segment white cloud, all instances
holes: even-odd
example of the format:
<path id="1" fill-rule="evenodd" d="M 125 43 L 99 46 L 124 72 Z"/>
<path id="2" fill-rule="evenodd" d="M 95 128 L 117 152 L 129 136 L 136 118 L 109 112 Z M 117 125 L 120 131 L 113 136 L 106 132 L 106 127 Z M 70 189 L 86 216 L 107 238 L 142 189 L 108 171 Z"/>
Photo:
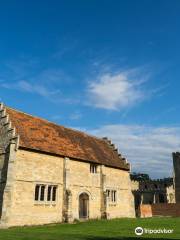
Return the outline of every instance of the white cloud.
<path id="1" fill-rule="evenodd" d="M 136 104 L 145 99 L 146 95 L 143 90 L 143 83 L 147 80 L 147 76 L 140 76 L 140 71 L 128 70 L 130 71 L 123 72 L 116 74 L 108 73 L 102 74 L 94 81 L 89 82 L 88 89 L 89 105 L 93 106 L 93 107 L 106 109 L 113 110 L 118 110 L 126 107 L 130 107 Z"/>
<path id="2" fill-rule="evenodd" d="M 71 104 L 75 102 L 74 99 L 68 98 L 64 95 L 62 91 L 64 84 L 68 85 L 71 80 L 69 76 L 60 68 L 49 68 L 49 67 L 41 69 L 40 63 L 35 59 L 30 60 L 28 59 L 24 59 L 19 61 L 11 62 L 4 64 L 4 70 L 0 72 L 0 87 L 12 90 L 24 92 L 30 94 L 35 94 L 44 97 L 52 102 L 59 103 L 64 103 Z"/>
<path id="3" fill-rule="evenodd" d="M 34 84 L 27 81 L 22 80 L 15 83 L 1 83 L 0 86 L 4 88 L 17 90 L 30 93 L 34 93 L 44 97 L 50 97 L 55 95 L 61 92 L 58 90 L 51 90 L 45 86 L 44 86 L 40 84 Z"/>
<path id="4" fill-rule="evenodd" d="M 35 94 L 45 98 L 52 102 L 57 103 L 61 103 L 74 104 L 75 100 L 71 98 L 66 97 L 61 90 L 64 83 L 68 84 L 71 81 L 69 76 L 66 75 L 61 69 L 53 68 L 45 68 L 40 70 L 39 64 L 34 61 L 26 61 L 26 63 L 22 62 L 12 63 L 6 64 L 6 70 L 4 74 L 0 74 L 0 87 L 6 89 L 24 92 L 30 94 Z"/>
<path id="5" fill-rule="evenodd" d="M 76 111 L 70 115 L 70 119 L 73 120 L 78 120 L 82 118 L 82 114 L 80 112 Z"/>
<path id="6" fill-rule="evenodd" d="M 176 151 L 180 151 L 180 127 L 152 127 L 148 126 L 128 125 L 107 125 L 89 132 L 93 134 L 102 137 L 107 136 L 118 146 L 119 150 L 128 160 L 132 165 L 132 169 L 133 171 L 149 173 L 151 177 L 158 178 L 166 176 L 171 176 L 173 171 L 172 160 L 172 152 Z"/>

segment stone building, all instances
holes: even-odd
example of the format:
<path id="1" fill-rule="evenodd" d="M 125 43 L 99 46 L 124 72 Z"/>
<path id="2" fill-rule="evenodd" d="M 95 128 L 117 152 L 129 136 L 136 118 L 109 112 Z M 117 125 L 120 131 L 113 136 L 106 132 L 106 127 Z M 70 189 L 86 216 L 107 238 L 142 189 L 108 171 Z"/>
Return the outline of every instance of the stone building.
<path id="1" fill-rule="evenodd" d="M 134 204 L 131 189 L 130 172 L 130 165 L 118 152 L 114 145 L 106 139 L 102 139 L 91 136 L 79 131 L 63 127 L 47 121 L 4 106 L 2 103 L 0 106 L 0 213 L 1 227 L 6 226 L 14 226 L 44 224 L 61 222 L 65 221 L 70 222 L 77 219 L 115 218 L 120 217 L 134 217 Z"/>
<path id="2" fill-rule="evenodd" d="M 175 196 L 174 183 L 173 178 L 168 178 L 152 180 L 153 179 L 145 180 L 138 180 L 134 179 L 131 175 L 131 185 L 132 191 L 134 198 L 135 212 L 138 217 L 138 213 L 140 204 L 148 204 L 167 203 L 175 203 Z"/>
<path id="3" fill-rule="evenodd" d="M 173 153 L 173 161 L 174 171 L 174 175 L 175 191 L 175 198 L 177 203 L 180 203 L 180 152 L 175 152 L 177 153 Z"/>

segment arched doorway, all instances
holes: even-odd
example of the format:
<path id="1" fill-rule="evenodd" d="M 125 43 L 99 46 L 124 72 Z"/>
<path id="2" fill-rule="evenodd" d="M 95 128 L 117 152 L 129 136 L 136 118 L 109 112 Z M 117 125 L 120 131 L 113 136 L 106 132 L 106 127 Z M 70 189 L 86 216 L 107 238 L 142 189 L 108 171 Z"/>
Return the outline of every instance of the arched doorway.
<path id="1" fill-rule="evenodd" d="M 89 216 L 89 197 L 87 193 L 81 193 L 79 196 L 79 218 L 87 219 Z"/>

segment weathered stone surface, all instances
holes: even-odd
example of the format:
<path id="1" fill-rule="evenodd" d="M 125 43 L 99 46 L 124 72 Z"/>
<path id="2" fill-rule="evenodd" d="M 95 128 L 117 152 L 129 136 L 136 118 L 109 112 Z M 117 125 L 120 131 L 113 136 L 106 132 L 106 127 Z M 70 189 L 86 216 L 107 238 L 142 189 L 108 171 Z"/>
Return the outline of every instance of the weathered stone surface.
<path id="1" fill-rule="evenodd" d="M 124 217 L 134 217 L 134 205 L 131 190 L 130 177 L 126 160 L 123 164 L 122 160 L 114 146 L 111 149 L 104 140 L 94 138 L 82 133 L 76 133 L 79 143 L 83 145 L 84 153 L 87 159 L 76 158 L 69 156 L 69 158 L 56 154 L 52 154 L 52 151 L 44 152 L 33 149 L 28 146 L 24 149 L 19 145 L 22 134 L 24 142 L 26 138 L 22 131 L 20 137 L 17 135 L 16 130 L 12 128 L 11 122 L 4 106 L 0 103 L 0 223 L 0 227 L 31 225 L 54 223 L 65 221 L 70 222 L 80 217 L 80 196 L 85 195 L 86 199 L 81 199 L 86 206 L 86 217 L 92 219 L 105 217 L 109 218 Z M 36 185 L 45 185 L 45 201 L 35 201 L 35 189 Z M 57 187 L 56 201 L 47 201 L 47 190 L 49 185 Z M 116 201 L 112 202 L 108 196 L 106 190 L 116 191 Z M 90 166 L 94 161 L 97 172 L 93 173 L 90 172 Z M 76 152 L 76 157 L 79 150 L 75 149 L 73 144 L 71 149 L 68 145 L 68 151 Z M 74 136 L 73 130 L 66 130 L 65 133 L 69 133 L 69 141 L 71 142 L 70 136 Z M 53 125 L 53 131 L 58 128 L 60 132 L 59 127 Z M 46 140 L 47 146 L 53 146 L 47 142 L 52 140 Z M 37 144 L 41 145 L 39 142 L 44 139 L 38 139 Z M 92 155 L 92 161 L 83 161 L 91 158 Z M 56 144 L 55 150 L 61 145 Z M 88 151 L 84 148 L 88 148 L 88 142 L 90 147 Z M 42 124 L 46 120 L 39 120 Z M 62 134 L 63 127 L 60 127 Z M 78 140 L 74 138 L 74 143 Z M 83 139 L 87 140 L 83 143 Z M 33 140 L 31 135 L 31 142 Z M 99 148 L 102 148 L 100 152 Z"/>
<path id="2" fill-rule="evenodd" d="M 1 221 L 6 222 L 8 219 L 9 212 L 11 204 L 12 194 L 11 196 L 12 191 L 13 173 L 14 165 L 15 153 L 18 146 L 18 135 L 16 135 L 15 129 L 11 128 L 11 122 L 10 122 L 8 114 L 7 114 L 3 104 L 0 104 L 0 217 Z"/>
<path id="3" fill-rule="evenodd" d="M 45 224 L 46 223 L 62 222 L 64 220 L 63 216 L 64 210 L 64 188 L 71 192 L 70 207 L 65 210 L 69 213 L 72 222 L 75 219 L 79 219 L 79 195 L 84 192 L 88 194 L 89 198 L 89 218 L 101 218 L 102 200 L 102 190 L 109 189 L 113 189 L 117 190 L 117 203 L 112 203 L 108 202 L 106 209 L 108 218 L 125 217 L 134 217 L 134 209 L 130 183 L 129 174 L 127 171 L 105 167 L 103 165 L 103 171 L 101 170 L 101 166 L 98 166 L 97 173 L 90 173 L 90 164 L 88 163 L 71 160 L 65 160 L 65 165 L 63 158 L 21 150 L 18 150 L 16 154 L 13 186 L 11 190 L 11 210 L 5 223 L 9 226 Z M 46 202 L 40 203 L 34 202 L 34 195 L 35 185 L 39 183 L 57 185 L 57 201 L 53 204 L 49 204 Z M 102 171 L 105 177 L 104 189 L 101 189 L 101 177 Z M 64 171 L 66 172 L 64 180 Z"/>
<path id="4" fill-rule="evenodd" d="M 173 157 L 174 173 L 175 189 L 175 198 L 177 203 L 180 203 L 180 153 L 178 152 L 174 153 L 173 152 Z"/>

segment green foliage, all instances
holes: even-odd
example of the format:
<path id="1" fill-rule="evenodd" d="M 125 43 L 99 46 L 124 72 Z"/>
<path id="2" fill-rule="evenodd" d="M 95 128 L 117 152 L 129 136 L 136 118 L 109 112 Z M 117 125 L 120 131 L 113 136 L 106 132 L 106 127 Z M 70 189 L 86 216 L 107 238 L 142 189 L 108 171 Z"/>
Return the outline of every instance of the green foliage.
<path id="1" fill-rule="evenodd" d="M 137 173 L 133 172 L 135 173 L 130 174 L 131 180 L 142 181 L 147 181 L 151 180 L 148 174 L 142 173 Z"/>

